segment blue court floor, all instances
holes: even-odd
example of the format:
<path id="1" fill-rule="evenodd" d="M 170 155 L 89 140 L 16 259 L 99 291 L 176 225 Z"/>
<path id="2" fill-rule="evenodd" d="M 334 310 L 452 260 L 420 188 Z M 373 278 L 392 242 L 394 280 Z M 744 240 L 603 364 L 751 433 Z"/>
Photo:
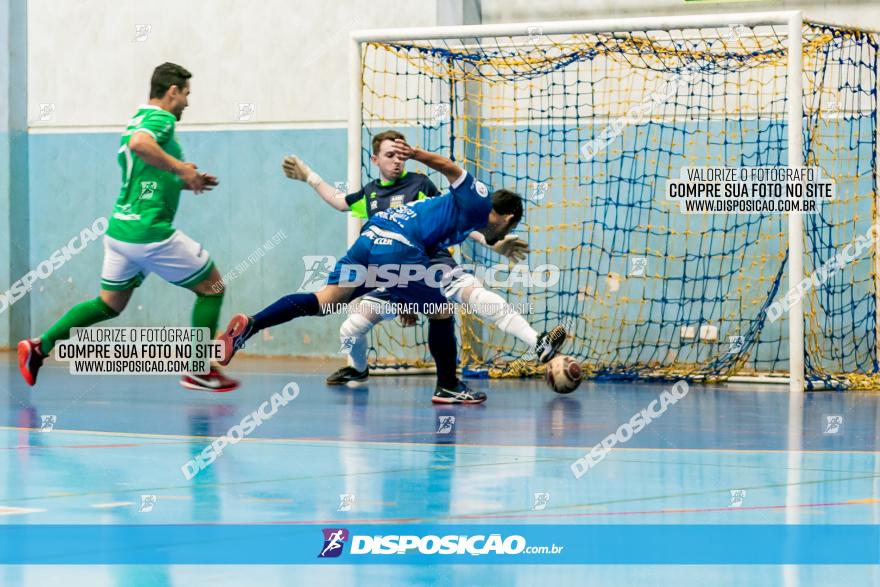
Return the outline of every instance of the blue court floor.
<path id="1" fill-rule="evenodd" d="M 570 396 L 554 395 L 539 381 L 474 381 L 490 395 L 482 406 L 435 407 L 430 401 L 432 377 L 376 377 L 358 388 L 327 388 L 322 380 L 336 365 L 303 361 L 243 360 L 229 372 L 244 381 L 241 390 L 223 395 L 183 390 L 169 377 L 75 377 L 57 363 L 42 369 L 37 387 L 29 389 L 19 377 L 11 352 L 0 356 L 0 524 L 165 524 L 178 523 L 375 524 L 429 523 L 498 524 L 880 524 L 880 394 L 821 392 L 791 396 L 785 387 L 692 385 L 689 394 L 578 480 L 569 465 L 659 395 L 663 384 L 586 382 Z M 0 585 L 118 586 L 483 585 L 880 585 L 880 569 L 866 566 L 487 566 L 154 566 L 0 566 Z M 183 464 L 291 381 L 300 385 L 301 394 L 188 482 L 181 472 Z"/>

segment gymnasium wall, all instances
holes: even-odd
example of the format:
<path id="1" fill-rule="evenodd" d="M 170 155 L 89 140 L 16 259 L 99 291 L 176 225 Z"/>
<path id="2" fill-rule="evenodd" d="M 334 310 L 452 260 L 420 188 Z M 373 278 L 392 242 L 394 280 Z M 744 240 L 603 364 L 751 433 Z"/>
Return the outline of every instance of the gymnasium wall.
<path id="1" fill-rule="evenodd" d="M 9 89 L 8 85 L 9 73 L 9 54 L 5 47 L 0 50 L 0 94 L 2 98 L 0 108 L 0 220 L 9 218 L 10 194 L 9 186 L 10 178 L 9 158 L 10 154 L 9 141 L 9 120 L 8 103 Z M 8 284 L 10 269 L 10 243 L 8 238 L 0 238 L 0 284 Z M 3 2 L 0 6 L 0 34 L 5 38 L 9 25 L 9 5 Z M 0 348 L 9 338 L 9 322 L 5 319 L 0 319 Z M 9 221 L 4 220 L 3 229 L 8 231 Z"/>
<path id="2" fill-rule="evenodd" d="M 509 22 L 543 21 L 656 16 L 698 14 L 733 13 L 786 10 L 802 10 L 807 17 L 836 24 L 857 26 L 880 31 L 880 3 L 872 4 L 863 0 L 775 0 L 702 2 L 679 0 L 592 0 L 588 2 L 581 0 L 552 0 L 545 2 L 535 2 L 531 0 L 482 0 L 482 17 L 485 24 Z"/>
<path id="3" fill-rule="evenodd" d="M 220 176 L 221 188 L 199 197 L 185 192 L 176 224 L 210 250 L 223 274 L 246 263 L 244 275 L 230 281 L 222 321 L 237 311 L 251 312 L 300 286 L 304 273 L 303 256 L 316 254 L 341 255 L 345 246 L 345 216 L 322 204 L 308 187 L 285 180 L 280 171 L 281 156 L 296 151 L 331 183 L 346 179 L 347 41 L 350 29 L 436 25 L 449 0 L 432 0 L 407 3 L 391 0 L 324 2 L 265 0 L 248 4 L 246 11 L 234 0 L 199 0 L 195 2 L 84 0 L 74 2 L 28 1 L 28 86 L 30 226 L 29 267 L 34 267 L 100 216 L 109 214 L 118 189 L 120 172 L 115 160 L 119 132 L 138 104 L 146 101 L 150 71 L 159 63 L 172 59 L 193 71 L 191 100 L 178 131 L 187 159 Z M 801 6 L 813 18 L 880 28 L 880 7 L 855 6 L 853 2 L 795 2 L 685 3 L 680 0 L 553 1 L 539 4 L 524 0 L 482 0 L 482 18 L 485 23 L 787 9 Z M 31 332 L 38 333 L 73 304 L 96 295 L 102 254 L 100 243 L 93 243 L 30 293 Z M 188 324 L 193 296 L 154 277 L 147 280 L 117 324 Z M 336 329 L 341 317 L 325 320 L 307 319 L 292 327 L 275 329 L 248 350 L 268 354 L 334 355 L 338 349 Z M 247 261 L 254 250 L 282 230 L 285 238 L 256 262 Z M 7 284 L 15 278 L 5 265 L 0 268 L 0 283 Z M 0 321 L 0 347 L 9 344 L 5 321 Z M 7 201 L 0 197 L 0 215 L 5 218 Z M 8 258 L 9 252 L 0 248 L 0 257 Z"/>
<path id="4" fill-rule="evenodd" d="M 0 53 L 0 220 L 0 283 L 9 284 L 11 276 L 26 272 L 28 253 L 26 246 L 28 240 L 27 213 L 28 190 L 27 181 L 27 148 L 28 140 L 26 116 L 26 60 L 24 26 L 26 19 L 25 0 L 10 0 L 0 4 L 0 42 L 5 45 Z M 23 332 L 29 317 L 29 300 L 25 299 L 13 308 L 7 310 L 0 301 L 0 348 L 15 333 Z"/>
<path id="5" fill-rule="evenodd" d="M 186 2 L 159 0 L 150 3 L 104 0 L 59 1 L 32 0 L 28 3 L 29 53 L 30 194 L 31 268 L 37 265 L 99 217 L 109 215 L 118 191 L 120 173 L 116 161 L 120 129 L 148 95 L 150 71 L 162 61 L 176 61 L 193 72 L 191 101 L 178 130 L 186 158 L 220 177 L 219 189 L 199 196 L 184 192 L 175 225 L 204 245 L 225 275 L 239 266 L 242 275 L 229 280 L 222 323 L 234 312 L 252 312 L 301 286 L 305 255 L 344 253 L 346 216 L 328 207 L 305 184 L 289 182 L 280 171 L 283 154 L 297 152 L 331 183 L 346 180 L 347 54 L 350 29 L 435 25 L 437 11 L 435 1 L 404 3 L 395 0 L 347 1 L 329 3 L 264 0 L 247 5 L 231 0 Z M 38 334 L 73 304 L 97 295 L 102 254 L 100 241 L 91 244 L 31 291 L 31 331 Z M 293 327 L 273 329 L 249 346 L 249 352 L 286 355 L 335 355 L 339 349 L 339 318 L 305 319 Z M 188 324 L 194 295 L 151 276 L 135 295 L 118 325 Z M 261 257 L 252 254 L 275 235 L 277 243 Z"/>

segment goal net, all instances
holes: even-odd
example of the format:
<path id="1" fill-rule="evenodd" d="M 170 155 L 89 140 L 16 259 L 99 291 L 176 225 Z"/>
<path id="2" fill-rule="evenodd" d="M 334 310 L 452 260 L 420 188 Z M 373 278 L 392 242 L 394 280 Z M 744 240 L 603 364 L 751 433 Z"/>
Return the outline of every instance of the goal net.
<path id="1" fill-rule="evenodd" d="M 733 21 L 724 26 L 646 26 L 641 30 L 570 33 L 545 32 L 546 27 L 522 25 L 516 34 L 456 38 L 361 41 L 360 175 L 367 179 L 376 173 L 369 160 L 371 136 L 386 129 L 400 130 L 415 145 L 448 155 L 493 189 L 507 187 L 525 196 L 525 215 L 516 233 L 530 243 L 529 268 L 550 264 L 559 268 L 558 281 L 547 287 L 529 287 L 496 273 L 496 289 L 540 332 L 564 323 L 571 334 L 564 351 L 578 359 L 589 376 L 604 378 L 667 378 L 724 379 L 736 375 L 785 376 L 789 370 L 789 314 L 776 316 L 767 309 L 788 291 L 790 221 L 786 214 L 684 214 L 665 195 L 666 182 L 687 167 L 772 167 L 788 165 L 788 56 L 790 32 L 786 24 L 739 24 Z M 835 182 L 835 199 L 803 217 L 803 273 L 808 277 L 877 223 L 877 139 L 878 35 L 856 30 L 806 23 L 801 28 L 803 161 Z M 804 368 L 808 384 L 877 388 L 877 251 L 874 244 L 804 294 Z M 473 314 L 458 319 L 462 364 L 489 369 L 493 376 L 528 375 L 539 369 L 522 344 Z M 375 366 L 430 366 L 425 325 L 407 329 L 387 322 L 371 335 L 371 363 Z M 465 242 L 458 253 L 461 262 L 489 266 L 507 262 L 482 246 Z M 427 173 L 442 190 L 443 178 L 410 161 L 409 169 Z"/>

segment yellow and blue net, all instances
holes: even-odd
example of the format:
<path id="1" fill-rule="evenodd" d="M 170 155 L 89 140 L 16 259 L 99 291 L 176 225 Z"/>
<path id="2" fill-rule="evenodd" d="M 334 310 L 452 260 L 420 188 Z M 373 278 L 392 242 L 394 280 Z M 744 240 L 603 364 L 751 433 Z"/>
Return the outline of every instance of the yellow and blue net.
<path id="1" fill-rule="evenodd" d="M 723 378 L 746 374 L 784 375 L 788 368 L 788 315 L 771 322 L 764 310 L 787 291 L 788 222 L 786 215 L 684 215 L 664 195 L 664 184 L 684 167 L 787 166 L 787 27 L 732 25 L 725 28 L 547 36 L 533 26 L 517 37 L 366 43 L 363 48 L 363 172 L 370 177 L 370 136 L 389 128 L 401 130 L 413 144 L 450 155 L 492 188 L 512 188 L 526 198 L 526 213 L 517 233 L 530 243 L 529 267 L 551 264 L 560 267 L 560 280 L 550 288 L 524 288 L 519 282 L 498 290 L 510 302 L 534 309 L 524 317 L 540 332 L 564 323 L 572 334 L 564 351 L 579 360 L 591 376 L 602 378 Z M 877 222 L 877 111 L 878 35 L 809 23 L 803 27 L 803 107 L 804 159 L 836 183 L 836 199 L 813 215 L 805 215 L 804 272 L 808 275 Z M 805 297 L 806 370 L 809 381 L 834 386 L 877 387 L 877 253 L 872 248 Z M 460 319 L 461 362 L 499 376 L 532 374 L 539 366 L 519 359 L 529 349 L 473 315 Z M 386 366 L 429 366 L 425 329 L 386 324 L 373 333 L 371 362 Z M 505 261 L 478 245 L 464 244 L 460 252 L 463 262 L 491 265 Z"/>

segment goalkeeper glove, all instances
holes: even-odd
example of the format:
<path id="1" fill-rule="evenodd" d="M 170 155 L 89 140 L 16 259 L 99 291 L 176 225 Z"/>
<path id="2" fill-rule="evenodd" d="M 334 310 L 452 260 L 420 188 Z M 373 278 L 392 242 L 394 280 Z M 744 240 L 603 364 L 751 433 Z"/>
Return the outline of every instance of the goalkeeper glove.
<path id="1" fill-rule="evenodd" d="M 291 155 L 284 158 L 282 168 L 285 174 L 288 178 L 305 182 L 312 187 L 315 188 L 323 181 L 321 177 L 311 169 L 308 165 L 295 155 Z"/>
<path id="2" fill-rule="evenodd" d="M 525 259 L 527 253 L 530 252 L 528 245 L 525 241 L 514 235 L 508 235 L 490 248 L 497 253 L 506 257 L 515 263 Z"/>

